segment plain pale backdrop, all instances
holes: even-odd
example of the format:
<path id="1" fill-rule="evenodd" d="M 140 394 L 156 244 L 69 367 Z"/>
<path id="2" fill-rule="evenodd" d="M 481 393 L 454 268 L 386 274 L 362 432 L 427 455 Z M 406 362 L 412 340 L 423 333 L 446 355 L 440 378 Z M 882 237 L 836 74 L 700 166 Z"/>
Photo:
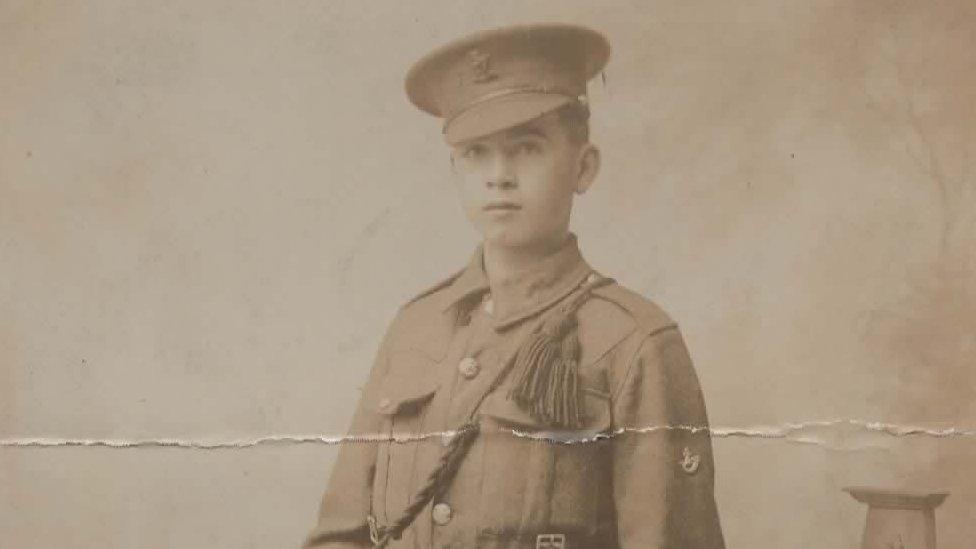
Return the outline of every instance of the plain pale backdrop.
<path id="1" fill-rule="evenodd" d="M 0 437 L 223 439 L 288 434 L 342 434 L 379 338 L 400 303 L 463 265 L 476 241 L 456 203 L 438 122 L 410 108 L 401 78 L 412 61 L 448 40 L 485 27 L 536 21 L 580 22 L 605 32 L 615 48 L 604 78 L 592 83 L 593 138 L 603 149 L 604 166 L 596 186 L 578 202 L 573 225 L 587 259 L 604 273 L 656 300 L 680 322 L 697 366 L 714 427 L 744 429 L 820 420 L 853 419 L 943 429 L 976 427 L 976 171 L 976 19 L 971 1 L 466 2 L 245 1 L 71 2 L 0 0 Z M 337 448 L 320 444 L 272 444 L 240 449 L 0 447 L 0 546 L 16 548 L 295 548 L 310 527 Z M 971 436 L 889 436 L 850 427 L 808 431 L 802 439 L 716 438 L 717 496 L 729 548 L 836 548 L 857 546 L 866 509 L 840 490 L 851 484 L 953 493 L 937 513 L 942 547 L 963 547 L 976 537 L 976 439 Z"/>

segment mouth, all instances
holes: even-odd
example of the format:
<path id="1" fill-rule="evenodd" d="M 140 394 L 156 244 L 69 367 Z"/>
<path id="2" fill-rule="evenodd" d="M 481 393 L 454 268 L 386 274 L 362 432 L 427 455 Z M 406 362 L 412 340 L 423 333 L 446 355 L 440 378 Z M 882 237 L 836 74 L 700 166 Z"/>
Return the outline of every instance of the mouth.
<path id="1" fill-rule="evenodd" d="M 521 206 L 513 202 L 507 201 L 493 201 L 483 207 L 483 211 L 513 211 L 520 210 Z"/>

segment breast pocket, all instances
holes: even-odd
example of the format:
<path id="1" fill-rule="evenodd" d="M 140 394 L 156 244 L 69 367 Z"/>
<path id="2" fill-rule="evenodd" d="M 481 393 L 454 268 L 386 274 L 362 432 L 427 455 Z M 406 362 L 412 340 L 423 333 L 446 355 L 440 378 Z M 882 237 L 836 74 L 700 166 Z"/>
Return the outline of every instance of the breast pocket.
<path id="1" fill-rule="evenodd" d="M 574 430 L 554 429 L 536 419 L 500 391 L 487 398 L 481 410 L 485 449 L 485 489 L 482 495 L 485 523 L 479 531 L 486 546 L 520 546 L 523 542 L 532 544 L 540 535 L 557 534 L 566 536 L 567 547 L 593 545 L 612 524 L 611 464 L 608 442 L 612 422 L 610 394 L 588 387 L 583 394 L 584 415 L 582 428 Z"/>
<path id="2" fill-rule="evenodd" d="M 436 361 L 419 351 L 403 350 L 390 353 L 390 370 L 380 388 L 376 412 L 381 416 L 382 436 L 386 439 L 379 444 L 373 489 L 373 513 L 384 524 L 399 514 L 409 501 L 416 453 L 425 439 L 424 419 L 430 402 L 438 390 L 436 375 Z"/>

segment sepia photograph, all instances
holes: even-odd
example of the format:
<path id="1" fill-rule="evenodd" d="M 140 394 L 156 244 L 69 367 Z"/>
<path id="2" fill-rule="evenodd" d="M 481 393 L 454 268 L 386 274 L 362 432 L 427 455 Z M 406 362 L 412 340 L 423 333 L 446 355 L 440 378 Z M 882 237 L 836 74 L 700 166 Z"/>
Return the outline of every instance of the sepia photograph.
<path id="1" fill-rule="evenodd" d="M 0 364 L 0 548 L 378 548 L 945 549 L 971 547 L 976 536 L 976 57 L 976 6 L 966 0 L 754 1 L 355 2 L 351 0 L 64 2 L 0 0 Z"/>

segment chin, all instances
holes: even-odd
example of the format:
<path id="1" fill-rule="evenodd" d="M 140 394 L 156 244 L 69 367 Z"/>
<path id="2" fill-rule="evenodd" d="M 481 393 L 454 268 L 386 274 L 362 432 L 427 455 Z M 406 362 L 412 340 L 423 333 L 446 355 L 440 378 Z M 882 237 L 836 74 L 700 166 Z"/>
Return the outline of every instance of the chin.
<path id="1" fill-rule="evenodd" d="M 482 233 L 484 242 L 494 246 L 512 249 L 525 249 L 542 248 L 548 246 L 551 241 L 549 236 L 533 235 L 528 235 L 524 233 L 508 230 L 498 230 L 496 231 L 486 231 Z"/>
<path id="2" fill-rule="evenodd" d="M 490 227 L 482 232 L 483 239 L 486 243 L 501 247 L 512 248 L 522 247 L 530 244 L 531 240 L 508 227 Z"/>

